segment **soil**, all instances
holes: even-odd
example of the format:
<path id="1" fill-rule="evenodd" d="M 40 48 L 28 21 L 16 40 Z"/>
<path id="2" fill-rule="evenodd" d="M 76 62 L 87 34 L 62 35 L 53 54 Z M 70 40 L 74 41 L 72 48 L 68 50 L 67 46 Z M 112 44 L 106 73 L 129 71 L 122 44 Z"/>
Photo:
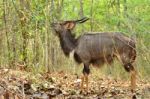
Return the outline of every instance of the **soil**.
<path id="1" fill-rule="evenodd" d="M 81 79 L 80 78 L 77 74 L 66 73 L 62 71 L 49 73 L 33 73 L 21 70 L 5 69 L 0 69 L 0 99 L 150 99 L 150 84 L 148 81 L 140 80 L 137 81 L 137 88 L 135 92 L 131 92 L 130 88 L 130 84 L 129 80 L 113 79 L 115 78 L 107 77 L 95 77 L 94 75 L 90 75 L 89 78 L 89 89 L 87 90 L 80 90 Z"/>

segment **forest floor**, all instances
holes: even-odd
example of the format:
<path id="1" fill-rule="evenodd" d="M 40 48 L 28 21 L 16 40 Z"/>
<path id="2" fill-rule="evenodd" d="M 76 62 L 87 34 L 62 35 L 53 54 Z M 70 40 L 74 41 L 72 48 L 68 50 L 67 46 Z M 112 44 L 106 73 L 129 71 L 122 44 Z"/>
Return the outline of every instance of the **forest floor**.
<path id="1" fill-rule="evenodd" d="M 58 72 L 48 73 L 34 73 L 21 70 L 5 69 L 0 69 L 0 99 L 150 99 L 150 84 L 148 81 L 138 80 L 137 83 L 137 88 L 136 93 L 131 93 L 130 88 L 130 84 L 129 80 L 123 81 L 125 80 L 114 79 L 110 77 L 95 77 L 92 73 L 89 77 L 89 88 L 88 93 L 86 92 L 82 92 L 80 91 L 80 87 L 81 79 L 76 74 L 66 73 L 62 71 Z"/>

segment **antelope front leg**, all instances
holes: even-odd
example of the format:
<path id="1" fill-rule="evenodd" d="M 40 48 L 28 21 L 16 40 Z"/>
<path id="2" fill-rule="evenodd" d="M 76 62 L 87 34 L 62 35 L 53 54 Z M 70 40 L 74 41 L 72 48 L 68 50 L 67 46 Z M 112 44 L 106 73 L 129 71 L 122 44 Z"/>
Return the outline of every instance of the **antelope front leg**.
<path id="1" fill-rule="evenodd" d="M 85 77 L 86 89 L 87 93 L 88 91 L 88 75 L 86 73 Z"/>
<path id="2" fill-rule="evenodd" d="M 82 92 L 84 88 L 87 92 L 88 90 L 88 76 L 89 75 L 85 74 L 81 77 L 81 90 Z"/>
<path id="3" fill-rule="evenodd" d="M 84 74 L 81 78 L 81 86 L 80 87 L 82 92 L 84 88 L 84 85 L 85 77 Z"/>
<path id="4" fill-rule="evenodd" d="M 90 72 L 89 65 L 90 64 L 84 64 L 83 72 L 83 76 L 81 84 L 82 91 L 84 86 L 84 81 L 86 85 L 86 87 L 85 88 L 87 92 L 88 90 L 88 76 Z"/>

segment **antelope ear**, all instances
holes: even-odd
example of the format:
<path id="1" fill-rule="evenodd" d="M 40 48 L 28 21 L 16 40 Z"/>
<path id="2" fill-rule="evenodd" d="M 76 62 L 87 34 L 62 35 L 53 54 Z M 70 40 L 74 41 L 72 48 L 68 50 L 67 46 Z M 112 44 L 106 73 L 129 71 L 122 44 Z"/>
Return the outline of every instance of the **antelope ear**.
<path id="1" fill-rule="evenodd" d="M 69 29 L 72 30 L 75 26 L 76 25 L 75 22 L 65 22 L 67 23 L 63 23 L 65 24 L 63 25 L 65 29 Z"/>

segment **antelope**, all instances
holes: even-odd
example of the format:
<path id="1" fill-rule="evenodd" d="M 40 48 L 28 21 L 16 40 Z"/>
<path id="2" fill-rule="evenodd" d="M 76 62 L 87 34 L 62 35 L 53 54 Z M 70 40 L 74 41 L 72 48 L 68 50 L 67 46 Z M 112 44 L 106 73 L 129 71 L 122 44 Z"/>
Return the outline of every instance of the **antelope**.
<path id="1" fill-rule="evenodd" d="M 135 62 L 136 56 L 136 43 L 134 39 L 127 36 L 122 33 L 118 32 L 98 32 L 94 34 L 92 32 L 86 33 L 85 33 L 77 38 L 72 34 L 72 31 L 76 25 L 77 24 L 86 22 L 86 21 L 90 19 L 85 17 L 79 20 L 72 20 L 55 23 L 50 24 L 55 32 L 55 35 L 57 35 L 59 39 L 61 47 L 65 55 L 65 56 L 69 56 L 69 55 L 73 50 L 74 52 L 74 59 L 77 63 L 81 64 L 82 62 L 84 66 L 83 69 L 83 76 L 81 82 L 81 88 L 82 90 L 85 84 L 86 86 L 85 90 L 86 88 L 88 91 L 88 75 L 90 74 L 90 70 L 89 66 L 92 65 L 98 67 L 100 67 L 105 64 L 111 65 L 113 62 L 115 58 L 121 61 L 122 65 L 126 71 L 130 73 L 131 79 L 131 88 L 132 92 L 135 88 L 136 86 L 136 70 L 133 64 Z"/>

